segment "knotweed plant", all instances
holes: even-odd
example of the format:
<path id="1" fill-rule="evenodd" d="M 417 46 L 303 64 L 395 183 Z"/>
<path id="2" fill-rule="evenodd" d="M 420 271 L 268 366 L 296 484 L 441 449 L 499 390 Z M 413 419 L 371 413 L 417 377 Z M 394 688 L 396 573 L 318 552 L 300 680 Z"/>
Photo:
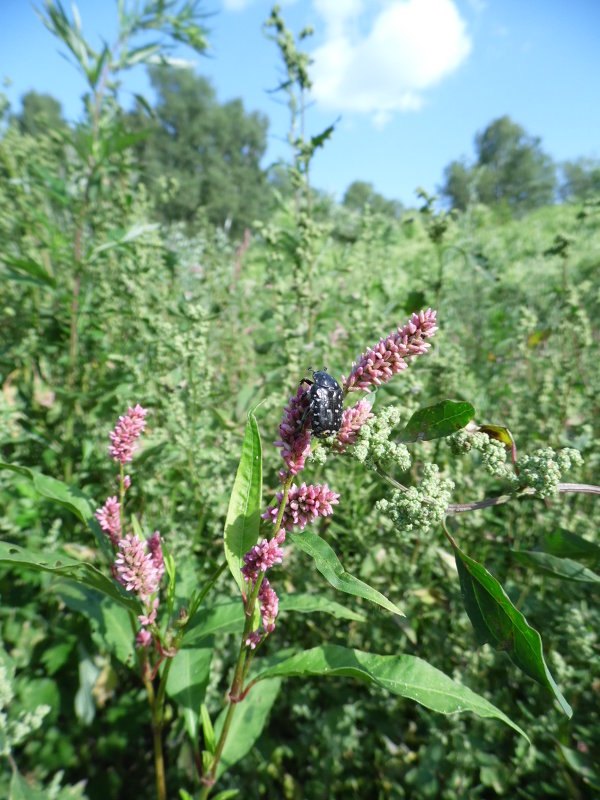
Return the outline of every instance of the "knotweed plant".
<path id="1" fill-rule="evenodd" d="M 183 800 L 208 798 L 225 770 L 244 756 L 261 734 L 284 678 L 295 676 L 341 676 L 365 681 L 442 713 L 470 712 L 502 721 L 527 738 L 522 728 L 487 700 L 419 658 L 406 654 L 382 655 L 330 644 L 279 651 L 277 645 L 279 612 L 314 610 L 361 623 L 368 602 L 398 617 L 404 614 L 399 604 L 345 570 L 316 522 L 335 514 L 348 500 L 327 483 L 310 481 L 312 462 L 350 458 L 377 477 L 389 492 L 375 506 L 398 533 L 398 544 L 437 529 L 452 548 L 466 610 L 480 640 L 505 651 L 517 667 L 546 688 L 567 718 L 573 713 L 545 664 L 540 634 L 530 626 L 494 576 L 458 546 L 446 523 L 454 515 L 520 499 L 538 498 L 544 502 L 570 492 L 600 493 L 598 487 L 560 482 L 563 472 L 582 462 L 577 450 L 544 448 L 519 458 L 514 440 L 507 428 L 473 423 L 474 409 L 469 403 L 444 399 L 415 412 L 407 422 L 402 410 L 390 404 L 377 411 L 372 401 L 377 388 L 399 378 L 414 360 L 427 354 L 437 330 L 436 312 L 429 309 L 418 313 L 362 353 L 349 368 L 340 385 L 346 402 L 339 429 L 326 437 L 315 437 L 309 412 L 310 390 L 303 380 L 285 405 L 276 441 L 282 462 L 272 503 L 263 507 L 261 442 L 254 410 L 249 411 L 241 456 L 225 521 L 223 562 L 212 576 L 203 580 L 184 603 L 179 570 L 168 550 L 169 536 L 127 512 L 132 481 L 128 472 L 146 428 L 149 411 L 138 403 L 121 416 L 109 436 L 108 456 L 118 465 L 117 488 L 91 516 L 83 504 L 78 507 L 81 518 L 90 520 L 111 563 L 103 574 L 94 566 L 62 558 L 55 567 L 47 557 L 40 569 L 57 569 L 102 594 L 129 616 L 132 647 L 150 708 L 158 800 L 175 795 L 168 786 L 164 743 L 168 701 L 178 707 L 191 744 L 196 772 L 194 793 L 177 786 Z M 503 484 L 504 494 L 464 504 L 452 503 L 454 481 L 420 453 L 418 471 L 413 470 L 411 448 L 419 448 L 421 442 L 446 437 L 456 457 L 477 453 L 485 470 Z M 356 600 L 354 608 L 331 601 L 315 587 L 310 595 L 286 590 L 280 574 L 286 570 L 290 548 L 312 559 L 323 580 Z M 213 716 L 205 703 L 207 683 L 220 664 L 211 641 L 220 633 L 237 636 L 237 654 L 221 709 Z M 235 595 L 223 598 L 221 576 L 229 568 Z M 405 486 L 398 478 L 410 472 L 412 477 Z M 225 791 L 215 796 L 223 799 L 235 795 Z"/>

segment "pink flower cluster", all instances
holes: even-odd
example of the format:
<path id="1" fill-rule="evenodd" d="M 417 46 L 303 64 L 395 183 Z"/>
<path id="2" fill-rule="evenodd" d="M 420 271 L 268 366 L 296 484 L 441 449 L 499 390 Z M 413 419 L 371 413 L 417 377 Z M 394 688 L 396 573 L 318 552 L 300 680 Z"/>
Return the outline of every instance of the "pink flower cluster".
<path id="1" fill-rule="evenodd" d="M 137 439 L 144 430 L 146 425 L 145 418 L 148 411 L 138 404 L 134 407 L 129 407 L 127 414 L 119 417 L 119 420 L 114 430 L 109 434 L 111 441 L 111 445 L 109 449 L 109 454 L 111 458 L 122 463 L 131 462 L 135 449 L 135 443 Z"/>
<path id="2" fill-rule="evenodd" d="M 250 633 L 245 641 L 246 646 L 254 650 L 264 637 L 273 632 L 275 628 L 275 621 L 278 614 L 278 597 L 267 579 L 263 578 L 258 595 L 258 599 L 260 603 L 262 630 L 258 629 Z"/>
<path id="3" fill-rule="evenodd" d="M 311 432 L 307 426 L 301 423 L 306 413 L 308 394 L 306 387 L 302 384 L 298 389 L 297 394 L 290 398 L 289 405 L 285 407 L 282 421 L 279 428 L 280 439 L 273 444 L 281 449 L 281 455 L 287 466 L 289 474 L 296 475 L 304 468 L 306 459 L 310 453 Z"/>
<path id="4" fill-rule="evenodd" d="M 283 562 L 283 551 L 281 547 L 285 539 L 285 530 L 281 529 L 271 540 L 264 539 L 258 544 L 252 547 L 244 556 L 244 565 L 241 570 L 244 577 L 251 587 L 259 579 L 260 573 L 264 573 L 274 565 Z M 250 633 L 245 640 L 245 645 L 254 650 L 262 640 L 275 629 L 275 621 L 278 611 L 278 597 L 263 574 L 258 593 L 258 599 L 260 604 L 262 627 Z"/>
<path id="5" fill-rule="evenodd" d="M 164 572 L 164 566 L 159 533 L 155 532 L 148 540 L 142 541 L 136 535 L 130 534 L 120 540 L 117 555 L 115 559 L 115 574 L 117 579 L 126 589 L 138 595 L 142 602 L 147 603 L 151 601 L 151 597 L 158 591 L 160 581 Z"/>
<path id="6" fill-rule="evenodd" d="M 339 494 L 331 491 L 327 485 L 308 485 L 304 482 L 300 487 L 294 485 L 289 489 L 288 500 L 283 517 L 282 524 L 285 530 L 292 531 L 295 526 L 301 530 L 310 522 L 314 522 L 318 516 L 327 516 L 333 513 L 332 505 L 339 503 Z M 275 522 L 278 516 L 279 504 L 268 508 L 261 518 Z M 283 492 L 278 492 L 276 496 L 280 505 L 283 496 Z"/>
<path id="7" fill-rule="evenodd" d="M 107 499 L 103 507 L 94 513 L 104 533 L 108 535 L 114 547 L 117 547 L 121 538 L 120 504 L 115 496 Z"/>
<path id="8" fill-rule="evenodd" d="M 389 381 L 391 377 L 407 367 L 406 359 L 426 353 L 431 345 L 424 340 L 434 335 L 437 329 L 435 311 L 429 309 L 413 314 L 411 320 L 404 326 L 380 341 L 374 348 L 370 348 L 354 363 L 348 379 L 343 378 L 342 384 L 344 391 L 370 391 L 371 387 L 380 385 Z"/>
<path id="9" fill-rule="evenodd" d="M 260 543 L 253 546 L 244 556 L 244 565 L 241 570 L 246 581 L 256 582 L 259 572 L 265 572 L 275 564 L 282 563 L 283 557 L 283 551 L 280 545 L 285 541 L 285 530 L 281 529 L 271 540 L 263 539 Z"/>
<path id="10" fill-rule="evenodd" d="M 116 553 L 113 569 L 114 578 L 129 591 L 136 593 L 143 605 L 143 613 L 137 617 L 142 627 L 136 638 L 136 646 L 147 647 L 152 643 L 152 634 L 143 627 L 155 624 L 159 602 L 158 594 L 161 580 L 165 570 L 160 534 L 157 530 L 146 541 L 133 534 L 122 536 L 121 513 L 121 504 L 114 495 L 108 498 L 102 508 L 97 509 L 95 515 L 103 531 L 110 539 Z M 111 458 L 124 463 L 132 460 L 136 441 L 145 428 L 146 409 L 137 405 L 129 408 L 126 416 L 120 416 L 117 425 L 110 435 L 111 445 L 109 452 Z M 131 484 L 130 476 L 123 476 L 121 491 L 123 496 Z"/>
<path id="11" fill-rule="evenodd" d="M 362 399 L 352 407 L 346 408 L 343 413 L 342 422 L 335 444 L 336 449 L 340 452 L 344 452 L 347 447 L 356 443 L 359 430 L 366 421 L 374 416 L 371 410 L 371 405 L 366 399 Z"/>

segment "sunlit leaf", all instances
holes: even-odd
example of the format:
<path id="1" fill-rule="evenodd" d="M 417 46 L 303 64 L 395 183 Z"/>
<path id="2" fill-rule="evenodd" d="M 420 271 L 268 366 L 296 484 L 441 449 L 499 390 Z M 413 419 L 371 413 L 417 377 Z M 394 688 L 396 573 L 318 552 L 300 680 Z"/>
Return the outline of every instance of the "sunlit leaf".
<path id="1" fill-rule="evenodd" d="M 14 544 L 0 541 L 0 564 L 50 573 L 58 577 L 67 578 L 88 587 L 109 597 L 127 610 L 140 613 L 140 605 L 138 600 L 129 595 L 102 571 L 92 564 L 74 559 L 61 552 L 41 553 L 24 549 Z"/>
<path id="2" fill-rule="evenodd" d="M 258 541 L 262 496 L 262 460 L 260 436 L 253 408 L 248 414 L 241 456 L 230 500 L 225 526 L 224 546 L 226 558 L 231 572 L 241 592 L 245 591 L 246 585 L 241 572 L 244 554 Z"/>
<path id="3" fill-rule="evenodd" d="M 461 401 L 445 400 L 432 406 L 421 409 L 414 413 L 403 430 L 399 439 L 401 443 L 430 440 L 451 435 L 465 427 L 475 414 L 475 409 L 470 403 Z"/>
<path id="4" fill-rule="evenodd" d="M 481 425 L 478 430 L 486 434 L 491 438 L 498 441 L 508 447 L 512 447 L 514 444 L 514 440 L 508 428 L 502 426 L 488 425 Z"/>
<path id="5" fill-rule="evenodd" d="M 300 653 L 258 672 L 254 679 L 278 677 L 341 676 L 355 678 L 368 683 L 376 684 L 393 694 L 411 699 L 432 710 L 445 714 L 469 711 L 481 717 L 498 718 L 528 739 L 523 730 L 491 703 L 465 686 L 453 680 L 439 670 L 420 658 L 409 655 L 379 655 L 333 645 L 324 645 Z"/>
<path id="6" fill-rule="evenodd" d="M 405 616 L 401 609 L 372 587 L 352 575 L 345 570 L 333 550 L 325 540 L 310 531 L 304 531 L 290 534 L 288 539 L 309 555 L 314 561 L 317 569 L 333 587 L 341 591 L 367 600 L 395 614 Z"/>

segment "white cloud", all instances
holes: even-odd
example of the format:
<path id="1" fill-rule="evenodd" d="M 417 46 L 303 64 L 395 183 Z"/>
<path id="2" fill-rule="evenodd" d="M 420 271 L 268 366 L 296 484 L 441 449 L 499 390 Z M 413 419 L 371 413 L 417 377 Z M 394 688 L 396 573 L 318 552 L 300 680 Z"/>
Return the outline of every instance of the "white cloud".
<path id="1" fill-rule="evenodd" d="M 223 8 L 228 11 L 241 11 L 251 5 L 255 0 L 222 0 L 223 4 Z"/>
<path id="2" fill-rule="evenodd" d="M 457 69 L 471 51 L 471 41 L 464 22 L 452 0 L 389 0 L 379 5 L 375 17 L 364 20 L 365 3 L 360 0 L 314 0 L 315 9 L 323 16 L 326 27 L 325 42 L 313 53 L 314 63 L 311 70 L 314 97 L 321 106 L 327 109 L 371 114 L 378 126 L 384 124 L 393 112 L 418 110 L 424 103 L 423 92 Z M 371 1 L 367 5 L 371 10 L 375 4 Z"/>

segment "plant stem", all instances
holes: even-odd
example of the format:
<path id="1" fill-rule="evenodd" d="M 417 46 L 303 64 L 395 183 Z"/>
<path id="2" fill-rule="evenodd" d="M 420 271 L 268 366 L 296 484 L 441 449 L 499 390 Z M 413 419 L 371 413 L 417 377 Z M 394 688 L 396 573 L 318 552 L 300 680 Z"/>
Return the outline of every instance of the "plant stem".
<path id="1" fill-rule="evenodd" d="M 243 684 L 247 674 L 247 666 L 248 653 L 246 641 L 252 630 L 255 605 L 264 573 L 260 573 L 248 597 L 245 610 L 245 622 L 241 640 L 239 653 L 228 697 L 229 707 L 214 755 L 211 767 L 207 774 L 202 778 L 203 786 L 199 800 L 204 800 L 208 798 L 214 784 L 217 769 L 225 744 L 237 703 L 243 699 Z M 276 533 L 280 530 L 289 493 L 294 476 L 289 474 L 283 486 L 283 492 L 274 529 Z"/>

